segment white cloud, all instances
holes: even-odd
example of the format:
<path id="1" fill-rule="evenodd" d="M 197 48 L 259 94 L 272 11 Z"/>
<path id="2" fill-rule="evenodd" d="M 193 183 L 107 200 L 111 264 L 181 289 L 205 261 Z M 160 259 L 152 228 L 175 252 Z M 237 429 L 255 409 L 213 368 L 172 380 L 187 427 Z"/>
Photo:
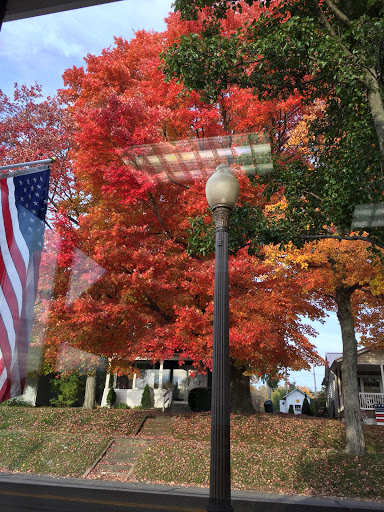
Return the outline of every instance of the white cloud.
<path id="1" fill-rule="evenodd" d="M 36 82 L 42 85 L 44 93 L 51 95 L 55 94 L 56 89 L 62 87 L 61 75 L 68 67 L 83 65 L 83 59 L 89 53 L 99 55 L 103 49 L 114 45 L 114 36 L 122 36 L 129 40 L 134 36 L 134 31 L 141 29 L 161 31 L 165 29 L 164 19 L 171 10 L 171 0 L 147 0 L 140 3 L 129 0 L 125 0 L 107 4 L 4 23 L 0 35 L 0 67 L 2 71 L 0 78 L 0 89 L 8 95 L 12 93 L 14 82 L 30 85 Z"/>

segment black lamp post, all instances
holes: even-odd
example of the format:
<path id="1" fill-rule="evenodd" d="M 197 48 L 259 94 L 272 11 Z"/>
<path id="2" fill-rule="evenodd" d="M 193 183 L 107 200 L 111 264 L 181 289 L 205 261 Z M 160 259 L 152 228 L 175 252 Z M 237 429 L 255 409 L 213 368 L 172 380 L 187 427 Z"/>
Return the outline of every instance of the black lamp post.
<path id="1" fill-rule="evenodd" d="M 213 175 L 209 178 L 206 184 L 206 195 L 208 203 L 211 208 L 215 224 L 215 277 L 214 300 L 213 343 L 211 434 L 210 485 L 208 512 L 232 512 L 231 497 L 230 456 L 230 402 L 229 349 L 229 303 L 228 280 L 228 228 L 231 215 L 239 195 L 239 183 L 225 164 L 220 164 Z"/>

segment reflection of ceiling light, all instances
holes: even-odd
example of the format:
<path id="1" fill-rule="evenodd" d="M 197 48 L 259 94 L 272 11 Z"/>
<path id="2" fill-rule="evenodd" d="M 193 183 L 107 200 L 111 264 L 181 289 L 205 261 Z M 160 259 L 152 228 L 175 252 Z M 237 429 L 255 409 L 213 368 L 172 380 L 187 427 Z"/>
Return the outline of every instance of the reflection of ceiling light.
<path id="1" fill-rule="evenodd" d="M 252 174 L 256 174 L 265 175 L 271 173 L 273 170 L 273 164 L 271 163 L 269 164 L 258 164 L 245 166 L 241 166 L 241 170 L 246 173 L 249 174 L 254 173 Z"/>
<path id="2" fill-rule="evenodd" d="M 355 207 L 354 215 L 352 220 L 351 229 L 361 228 L 378 227 L 384 226 L 384 203 L 379 203 L 377 204 L 365 204 L 359 205 Z"/>
<path id="3" fill-rule="evenodd" d="M 264 175 L 273 171 L 270 146 L 264 134 L 241 134 L 239 135 L 230 135 L 207 138 L 176 141 L 172 143 L 159 143 L 151 145 L 136 146 L 135 150 L 141 155 L 133 159 L 124 159 L 127 165 L 134 165 L 142 171 L 159 181 L 163 181 L 171 179 L 198 179 L 207 178 L 220 163 L 235 164 L 243 173 Z"/>
<path id="4" fill-rule="evenodd" d="M 186 161 L 195 161 L 195 156 L 193 152 L 182 152 L 181 154 L 181 158 Z"/>

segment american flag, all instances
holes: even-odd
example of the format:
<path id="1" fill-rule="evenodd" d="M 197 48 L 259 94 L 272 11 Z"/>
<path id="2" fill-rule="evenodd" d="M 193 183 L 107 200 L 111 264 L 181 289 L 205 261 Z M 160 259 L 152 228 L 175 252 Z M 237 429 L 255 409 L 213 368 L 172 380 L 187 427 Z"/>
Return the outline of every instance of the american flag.
<path id="1" fill-rule="evenodd" d="M 21 395 L 24 388 L 28 351 L 31 333 L 41 254 L 43 243 L 45 214 L 47 209 L 50 166 L 46 165 L 0 175 L 0 192 L 1 196 L 0 219 L 0 402 Z"/>

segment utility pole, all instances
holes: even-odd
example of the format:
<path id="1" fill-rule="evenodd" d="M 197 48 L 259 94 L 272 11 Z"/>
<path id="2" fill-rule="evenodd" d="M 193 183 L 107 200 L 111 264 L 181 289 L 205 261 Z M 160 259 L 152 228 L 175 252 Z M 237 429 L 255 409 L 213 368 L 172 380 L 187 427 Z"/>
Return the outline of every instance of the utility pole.
<path id="1" fill-rule="evenodd" d="M 316 381 L 315 370 L 315 366 L 313 363 L 313 370 L 314 384 L 315 400 L 317 397 L 317 392 Z"/>

